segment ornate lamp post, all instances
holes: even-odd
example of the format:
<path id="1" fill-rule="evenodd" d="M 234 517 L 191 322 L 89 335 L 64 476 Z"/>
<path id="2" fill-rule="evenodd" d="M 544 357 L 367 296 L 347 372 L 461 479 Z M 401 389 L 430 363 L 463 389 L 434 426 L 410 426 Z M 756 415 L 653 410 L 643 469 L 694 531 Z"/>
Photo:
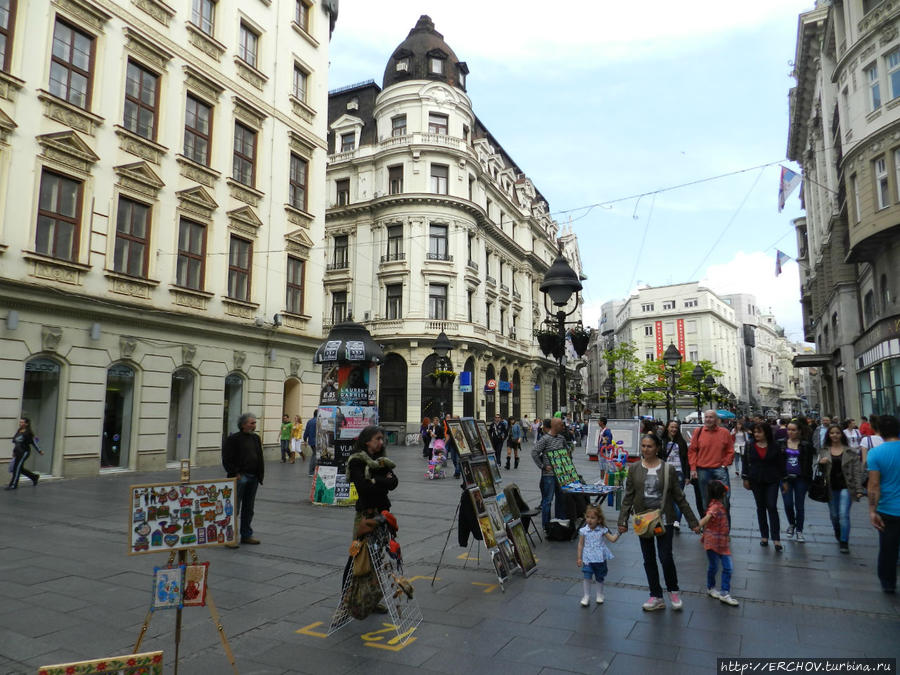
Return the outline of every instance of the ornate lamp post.
<path id="1" fill-rule="evenodd" d="M 667 403 L 667 424 L 672 418 L 672 407 L 674 406 L 677 412 L 677 399 L 676 388 L 678 367 L 682 360 L 682 356 L 680 352 L 674 344 L 670 343 L 663 354 L 663 358 L 666 368 L 666 375 L 668 388 L 666 393 Z"/>
<path id="2" fill-rule="evenodd" d="M 611 398 L 614 396 L 615 390 L 615 386 L 611 379 L 608 376 L 604 381 L 603 388 L 606 393 L 606 397 L 607 417 L 610 417 L 610 413 L 611 409 L 610 402 Z"/>
<path id="3" fill-rule="evenodd" d="M 451 386 L 455 377 L 443 374 L 451 371 L 452 367 L 448 356 L 454 346 L 442 330 L 433 344 L 433 351 L 437 357 L 436 364 L 436 372 L 441 374 L 436 377 L 436 384 Z M 439 415 L 442 420 L 444 416 L 444 398 L 443 391 L 438 398 L 439 406 Z"/>
<path id="4" fill-rule="evenodd" d="M 566 318 L 576 311 L 580 302 L 579 293 L 582 289 L 581 281 L 562 254 L 561 245 L 559 254 L 546 274 L 539 288 L 544 295 L 544 302 L 548 317 L 545 322 L 555 329 L 556 336 L 553 345 L 549 345 L 549 340 L 539 341 L 542 350 L 546 355 L 553 354 L 558 362 L 561 399 L 561 413 L 566 414 L 568 391 L 566 384 L 565 358 Z M 567 313 L 565 309 L 574 293 L 575 303 L 573 309 Z M 548 304 L 548 298 L 557 309 L 554 315 Z M 581 346 L 573 343 L 579 356 L 583 355 L 584 348 L 579 354 L 576 349 Z M 571 322 L 579 326 L 581 322 Z M 544 349 L 551 346 L 557 349 Z"/>
<path id="5" fill-rule="evenodd" d="M 716 385 L 715 379 L 711 374 L 706 376 L 703 382 L 706 388 L 706 394 L 708 403 L 711 408 L 712 406 L 713 391 Z"/>
<path id="6" fill-rule="evenodd" d="M 696 409 L 698 418 L 698 422 L 701 416 L 701 386 L 705 373 L 704 368 L 698 363 L 693 370 L 692 375 L 697 385 L 696 400 Z"/>
<path id="7" fill-rule="evenodd" d="M 639 386 L 634 389 L 633 393 L 635 404 L 636 416 L 640 418 L 640 399 L 642 392 L 642 390 Z"/>

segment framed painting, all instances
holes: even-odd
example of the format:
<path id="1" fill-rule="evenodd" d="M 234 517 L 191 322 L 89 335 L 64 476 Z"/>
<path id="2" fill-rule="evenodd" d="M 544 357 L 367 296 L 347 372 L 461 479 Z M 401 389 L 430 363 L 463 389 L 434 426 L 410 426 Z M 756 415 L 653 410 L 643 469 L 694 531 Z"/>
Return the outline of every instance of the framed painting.
<path id="1" fill-rule="evenodd" d="M 488 500 L 485 504 L 486 512 L 490 520 L 496 538 L 505 538 L 505 525 L 498 506 L 495 500 Z"/>
<path id="2" fill-rule="evenodd" d="M 475 485 L 474 478 L 470 463 L 469 461 L 461 461 L 461 471 L 466 487 L 471 487 Z"/>
<path id="3" fill-rule="evenodd" d="M 504 523 L 512 522 L 513 518 L 513 514 L 510 508 L 510 504 L 505 493 L 503 492 L 498 492 L 495 499 Z"/>
<path id="4" fill-rule="evenodd" d="M 485 454 L 485 450 L 482 446 L 480 436 L 476 426 L 476 421 L 472 418 L 464 418 L 461 420 L 461 426 L 468 442 L 472 454 L 476 456 Z"/>
<path id="5" fill-rule="evenodd" d="M 508 563 L 503 552 L 503 548 L 499 548 L 498 550 L 492 552 L 491 557 L 498 579 L 504 582 L 509 576 L 510 572 Z"/>
<path id="6" fill-rule="evenodd" d="M 476 420 L 475 423 L 485 454 L 491 454 L 493 448 L 486 423 L 482 420 Z"/>
<path id="7" fill-rule="evenodd" d="M 468 490 L 476 515 L 484 515 L 486 512 L 484 499 L 478 487 L 474 487 Z"/>
<path id="8" fill-rule="evenodd" d="M 495 548 L 497 546 L 497 542 L 493 532 L 493 528 L 490 519 L 487 515 L 477 517 L 485 545 L 489 549 Z"/>
<path id="9" fill-rule="evenodd" d="M 489 454 L 487 458 L 488 462 L 491 472 L 492 478 L 495 484 L 500 484 L 502 480 L 501 474 L 497 463 L 496 458 L 493 454 Z"/>
<path id="10" fill-rule="evenodd" d="M 510 571 L 520 568 L 516 559 L 513 546 L 509 539 L 505 539 L 498 543 L 498 548 L 503 553 L 506 562 Z"/>
<path id="11" fill-rule="evenodd" d="M 107 657 L 75 662 L 43 666 L 39 667 L 38 675 L 70 675 L 74 673 L 81 675 L 96 675 L 114 673 L 118 675 L 163 675 L 164 669 L 163 651 L 148 652 Z"/>
<path id="12" fill-rule="evenodd" d="M 169 567 L 155 567 L 153 579 L 153 596 L 151 606 L 151 611 L 170 609 L 179 609 L 183 607 L 183 588 L 185 564 Z"/>
<path id="13" fill-rule="evenodd" d="M 461 458 L 466 458 L 470 456 L 472 452 L 464 433 L 462 427 L 460 420 L 447 420 L 447 425 L 452 439 L 455 444 Z"/>
<path id="14" fill-rule="evenodd" d="M 205 606 L 206 602 L 207 582 L 208 570 L 209 562 L 187 564 L 184 571 L 183 594 L 183 604 L 185 607 L 194 606 Z"/>
<path id="15" fill-rule="evenodd" d="M 495 497 L 496 491 L 488 462 L 483 460 L 479 462 L 470 462 L 475 484 L 480 488 L 481 492 L 484 497 Z"/>
<path id="16" fill-rule="evenodd" d="M 516 559 L 525 576 L 530 575 L 536 567 L 536 562 L 529 544 L 521 521 L 515 521 L 507 526 L 507 531 L 514 547 Z"/>

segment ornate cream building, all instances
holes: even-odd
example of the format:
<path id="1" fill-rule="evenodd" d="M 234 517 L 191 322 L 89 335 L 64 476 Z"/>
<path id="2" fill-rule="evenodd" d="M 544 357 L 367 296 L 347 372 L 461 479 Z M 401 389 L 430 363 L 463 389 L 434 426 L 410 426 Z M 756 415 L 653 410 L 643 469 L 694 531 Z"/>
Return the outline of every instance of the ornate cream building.
<path id="1" fill-rule="evenodd" d="M 794 74 L 798 84 L 790 91 L 790 122 L 787 156 L 802 166 L 805 217 L 796 219 L 805 338 L 816 345 L 818 353 L 798 356 L 797 363 L 820 370 L 822 413 L 846 417 L 874 414 L 900 414 L 900 314 L 898 276 L 900 269 L 900 4 L 894 0 L 836 0 L 816 3 L 816 8 L 799 16 Z"/>
<path id="2" fill-rule="evenodd" d="M 349 315 L 364 323 L 388 355 L 381 369 L 379 411 L 382 422 L 390 428 L 417 430 L 423 417 L 443 412 L 491 418 L 496 410 L 504 415 L 546 415 L 559 406 L 555 364 L 541 355 L 532 334 L 546 315 L 538 286 L 557 253 L 559 226 L 548 214 L 547 201 L 477 117 L 466 91 L 467 65 L 459 60 L 425 15 L 389 57 L 381 87 L 372 81 L 332 91 L 329 98 L 328 206 L 326 217 L 325 323 L 337 322 Z M 453 387 L 437 387 L 427 375 L 434 371 L 433 342 L 443 329 L 455 346 L 451 356 L 454 370 L 461 373 Z M 575 270 L 581 273 L 576 236 L 565 232 L 561 242 Z M 462 372 L 472 373 L 471 391 L 459 391 Z M 496 389 L 485 391 L 487 382 L 496 382 Z"/>
<path id="3" fill-rule="evenodd" d="M 184 457 L 200 464 L 217 464 L 223 435 L 233 430 L 242 409 L 257 412 L 266 446 L 276 445 L 281 413 L 309 412 L 315 404 L 319 377 L 310 360 L 321 339 L 323 261 L 310 254 L 324 232 L 328 44 L 337 9 L 313 0 L 197 0 L 168 4 L 160 0 L 0 0 L 0 426 L 11 434 L 20 415 L 31 417 L 46 455 L 29 460 L 39 472 L 65 476 L 96 474 L 102 467 L 157 469 Z"/>

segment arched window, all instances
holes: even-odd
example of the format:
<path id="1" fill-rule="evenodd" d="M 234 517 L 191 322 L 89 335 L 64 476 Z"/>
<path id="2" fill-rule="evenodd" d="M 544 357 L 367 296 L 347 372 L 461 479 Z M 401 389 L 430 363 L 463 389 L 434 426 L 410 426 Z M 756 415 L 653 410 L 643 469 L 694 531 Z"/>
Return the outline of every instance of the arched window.
<path id="1" fill-rule="evenodd" d="M 182 368 L 172 372 L 167 444 L 167 461 L 175 461 L 191 458 L 191 448 L 195 375 L 190 369 Z"/>
<path id="2" fill-rule="evenodd" d="M 61 367 L 56 361 L 43 357 L 37 357 L 26 362 L 22 400 L 22 416 L 29 418 L 39 446 L 44 453 L 43 455 L 34 453 L 29 460 L 30 468 L 39 473 L 52 473 L 53 455 L 55 445 L 56 427 Z"/>
<path id="3" fill-rule="evenodd" d="M 464 371 L 471 373 L 472 380 L 471 385 L 471 391 L 463 393 L 463 417 L 474 417 L 475 413 L 475 393 L 476 389 L 475 374 L 475 361 L 474 357 L 469 357 L 466 361 L 464 367 Z"/>
<path id="4" fill-rule="evenodd" d="M 489 421 L 493 421 L 496 410 L 496 390 L 490 390 L 486 389 L 488 381 L 497 379 L 496 378 L 495 370 L 493 364 L 488 364 L 486 369 L 484 394 L 485 398 L 485 418 Z"/>
<path id="5" fill-rule="evenodd" d="M 438 416 L 442 413 L 446 415 L 452 415 L 452 394 L 454 383 L 442 383 L 429 375 L 436 370 L 437 360 L 437 355 L 432 353 L 422 362 L 421 391 L 422 408 L 420 418 L 433 418 Z"/>
<path id="6" fill-rule="evenodd" d="M 406 361 L 399 354 L 389 353 L 380 368 L 379 387 L 379 419 L 383 422 L 407 423 L 407 384 L 408 370 Z"/>
<path id="7" fill-rule="evenodd" d="M 509 377 L 507 368 L 503 367 L 500 372 L 500 376 L 498 384 L 499 396 L 499 411 L 502 419 L 507 420 L 509 417 Z"/>
<path id="8" fill-rule="evenodd" d="M 101 468 L 129 466 L 130 443 L 132 432 L 132 426 L 135 371 L 128 365 L 118 363 L 108 367 L 100 461 Z"/>
<path id="9" fill-rule="evenodd" d="M 225 379 L 223 410 L 223 440 L 229 435 L 236 432 L 238 429 L 237 425 L 239 417 L 242 413 L 243 403 L 244 377 L 240 374 L 236 372 L 232 372 Z"/>

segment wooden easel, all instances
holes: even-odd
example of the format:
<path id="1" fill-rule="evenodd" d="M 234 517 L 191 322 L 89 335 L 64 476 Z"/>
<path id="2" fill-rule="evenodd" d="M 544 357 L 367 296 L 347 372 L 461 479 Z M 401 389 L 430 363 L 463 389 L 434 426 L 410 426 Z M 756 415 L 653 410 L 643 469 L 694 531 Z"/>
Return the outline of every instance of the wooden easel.
<path id="1" fill-rule="evenodd" d="M 217 609 L 209 591 L 207 577 L 206 604 L 209 609 L 212 622 L 215 626 L 227 657 L 235 674 L 239 673 Z M 182 608 L 178 607 L 176 611 L 174 668 L 174 675 L 178 675 L 180 643 L 182 622 Z M 183 549 L 169 553 L 168 565 L 172 566 L 176 559 L 179 565 L 185 564 L 187 559 L 187 553 L 190 552 L 192 563 L 198 563 L 198 558 L 194 549 Z M 138 653 L 142 642 L 150 624 L 153 614 L 152 607 L 147 614 L 132 652 L 134 654 Z M 190 478 L 190 460 L 181 460 L 181 482 L 188 482 Z"/>

